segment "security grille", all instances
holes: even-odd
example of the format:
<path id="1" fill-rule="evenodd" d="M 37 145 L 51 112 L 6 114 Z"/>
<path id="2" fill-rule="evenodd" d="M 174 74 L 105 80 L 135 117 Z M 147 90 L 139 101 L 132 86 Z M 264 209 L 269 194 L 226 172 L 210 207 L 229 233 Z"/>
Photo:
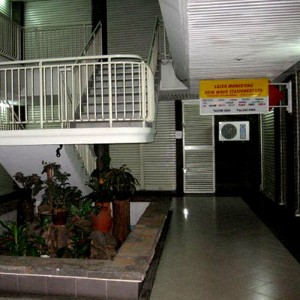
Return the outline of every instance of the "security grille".
<path id="1" fill-rule="evenodd" d="M 215 161 L 214 138 L 214 118 L 211 116 L 201 116 L 199 112 L 199 103 L 194 101 L 185 101 L 183 104 L 183 143 L 184 165 L 184 193 L 215 193 Z"/>

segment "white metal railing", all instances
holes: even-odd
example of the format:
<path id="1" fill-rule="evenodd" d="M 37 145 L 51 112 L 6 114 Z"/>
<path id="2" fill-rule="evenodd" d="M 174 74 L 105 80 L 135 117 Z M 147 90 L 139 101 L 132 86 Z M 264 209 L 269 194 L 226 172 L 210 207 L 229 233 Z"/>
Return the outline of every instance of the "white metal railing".
<path id="1" fill-rule="evenodd" d="M 0 54 L 9 57 L 7 58 L 17 59 L 21 59 L 22 47 L 22 42 L 23 28 L 4 15 L 0 13 Z"/>
<path id="2" fill-rule="evenodd" d="M 153 73 L 155 73 L 157 69 L 157 64 L 159 59 L 163 60 L 164 61 L 170 59 L 171 59 L 171 55 L 168 41 L 167 36 L 163 22 L 158 18 L 157 18 L 155 23 L 153 35 L 151 45 L 148 56 L 148 60 L 147 61 Z"/>
<path id="3" fill-rule="evenodd" d="M 91 34 L 91 35 L 84 48 L 82 51 L 80 56 L 93 56 L 102 55 L 102 27 L 101 20 L 96 26 Z"/>
<path id="4" fill-rule="evenodd" d="M 21 113 L 22 112 L 18 111 L 16 112 L 8 101 L 2 101 L 0 104 L 0 130 L 4 131 L 11 130 L 20 130 L 24 129 L 24 126 L 19 122 Z M 13 118 L 16 122 L 12 124 L 8 121 Z"/>
<path id="5" fill-rule="evenodd" d="M 171 54 L 168 40 L 166 31 L 162 20 L 160 20 L 159 23 L 159 50 L 160 58 L 163 62 L 164 61 L 172 59 L 172 55 Z"/>
<path id="6" fill-rule="evenodd" d="M 155 82 L 153 86 L 154 94 L 155 92 L 154 98 L 156 99 L 156 103 L 153 102 L 153 107 L 150 109 L 153 109 L 153 115 L 157 116 L 158 103 L 160 88 L 159 89 L 160 76 L 160 72 L 157 72 L 159 68 L 157 66 L 160 60 L 165 61 L 171 58 L 171 54 L 169 50 L 169 46 L 166 33 L 163 22 L 158 18 L 157 18 L 155 23 L 153 35 L 150 49 L 148 57 L 148 63 L 153 74 L 155 74 Z M 153 126 L 155 129 L 156 125 L 157 118 L 154 118 L 154 122 Z"/>
<path id="7" fill-rule="evenodd" d="M 0 85 L 1 97 L 0 102 L 9 102 L 14 110 L 22 112 L 21 119 L 17 120 L 11 115 L 8 124 L 22 124 L 28 129 L 64 128 L 75 127 L 78 122 L 98 122 L 106 123 L 111 127 L 117 122 L 140 121 L 145 127 L 147 122 L 152 122 L 154 118 L 154 77 L 148 65 L 139 56 L 121 55 L 114 55 L 110 56 L 96 56 L 24 61 L 20 62 L 6 62 L 0 63 Z"/>
<path id="8" fill-rule="evenodd" d="M 91 35 L 91 36 L 83 50 L 80 56 L 93 56 L 102 55 L 102 27 L 100 21 L 96 26 Z M 76 144 L 74 146 L 83 164 L 83 167 L 86 173 L 86 174 L 90 175 L 96 168 L 96 156 L 93 149 L 92 150 L 92 145 L 82 144 Z M 76 73 L 75 78 L 78 78 L 77 74 L 79 71 L 79 66 L 75 72 Z M 92 75 L 89 71 L 88 78 Z M 83 90 L 84 90 L 88 87 L 84 85 Z M 70 97 L 71 93 L 69 92 L 68 96 Z"/>

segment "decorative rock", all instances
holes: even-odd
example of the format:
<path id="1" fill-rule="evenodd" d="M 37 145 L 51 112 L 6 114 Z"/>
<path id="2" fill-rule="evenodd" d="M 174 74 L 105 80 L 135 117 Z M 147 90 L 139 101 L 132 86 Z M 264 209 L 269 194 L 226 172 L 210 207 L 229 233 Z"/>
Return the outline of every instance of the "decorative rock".
<path id="1" fill-rule="evenodd" d="M 106 245 L 106 240 L 105 235 L 104 233 L 97 230 L 93 230 L 90 235 L 89 238 L 93 241 L 95 245 Z"/>
<path id="2" fill-rule="evenodd" d="M 97 230 L 94 230 L 91 234 L 89 238 L 91 239 L 91 258 L 104 260 L 105 259 L 112 259 L 117 253 L 116 249 L 117 242 L 115 238 L 109 233 L 103 233 Z"/>

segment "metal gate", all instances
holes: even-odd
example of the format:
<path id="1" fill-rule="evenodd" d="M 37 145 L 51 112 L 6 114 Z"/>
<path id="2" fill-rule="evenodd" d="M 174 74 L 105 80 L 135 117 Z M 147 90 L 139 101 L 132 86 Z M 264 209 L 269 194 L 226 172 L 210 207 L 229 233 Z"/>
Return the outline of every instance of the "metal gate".
<path id="1" fill-rule="evenodd" d="M 184 193 L 215 193 L 215 158 L 214 135 L 214 117 L 210 116 L 200 116 L 199 101 L 193 101 L 183 101 L 183 110 L 182 108 L 183 116 L 183 155 L 184 177 Z"/>

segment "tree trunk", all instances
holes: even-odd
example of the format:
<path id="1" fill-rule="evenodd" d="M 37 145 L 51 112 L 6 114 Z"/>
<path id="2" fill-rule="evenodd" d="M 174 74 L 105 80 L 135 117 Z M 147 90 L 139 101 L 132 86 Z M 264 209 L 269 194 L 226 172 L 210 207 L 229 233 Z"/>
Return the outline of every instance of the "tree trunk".
<path id="1" fill-rule="evenodd" d="M 94 147 L 94 152 L 97 158 L 97 168 L 99 171 L 103 171 L 104 170 L 109 169 L 110 162 L 109 151 L 109 145 L 107 144 L 95 144 Z"/>
<path id="2" fill-rule="evenodd" d="M 128 200 L 114 200 L 113 203 L 113 235 L 116 239 L 118 243 L 118 246 L 121 246 L 122 244 L 126 239 L 130 232 L 130 199 L 126 199 Z"/>
<path id="3" fill-rule="evenodd" d="M 68 230 L 65 225 L 55 225 L 51 224 L 45 236 L 45 239 L 49 249 L 50 254 L 54 255 L 57 251 L 59 249 L 68 246 Z"/>

